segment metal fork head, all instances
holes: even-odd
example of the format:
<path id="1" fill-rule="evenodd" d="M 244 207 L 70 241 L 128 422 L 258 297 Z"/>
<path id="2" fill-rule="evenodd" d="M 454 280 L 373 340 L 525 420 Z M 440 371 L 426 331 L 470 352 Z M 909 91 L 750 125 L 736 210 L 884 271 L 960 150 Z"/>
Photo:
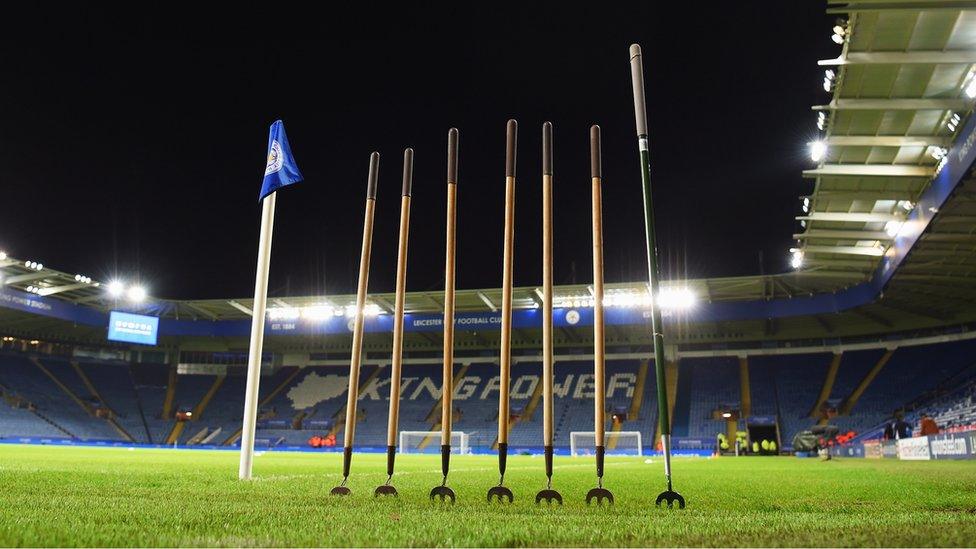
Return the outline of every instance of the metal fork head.
<path id="1" fill-rule="evenodd" d="M 347 496 L 351 494 L 351 490 L 347 487 L 343 486 L 336 486 L 331 490 L 330 494 L 334 496 Z"/>
<path id="2" fill-rule="evenodd" d="M 439 485 L 432 489 L 429 496 L 432 501 L 436 501 L 438 497 L 441 502 L 446 502 L 448 498 L 452 504 L 456 502 L 456 495 L 452 489 L 443 485 Z"/>
<path id="3" fill-rule="evenodd" d="M 398 493 L 394 486 L 388 484 L 384 484 L 376 488 L 374 492 L 374 497 L 385 496 L 392 496 L 397 497 Z"/>
<path id="4" fill-rule="evenodd" d="M 562 506 L 563 502 L 562 496 L 556 491 L 551 489 L 545 489 L 538 492 L 535 499 L 536 504 L 538 504 L 544 500 L 551 505 L 554 502 Z"/>
<path id="5" fill-rule="evenodd" d="M 603 505 L 604 501 L 610 505 L 614 504 L 614 496 L 610 491 L 601 487 L 590 489 L 586 496 L 586 503 L 591 504 L 595 500 L 598 505 Z"/>
<path id="6" fill-rule="evenodd" d="M 674 504 L 677 503 L 679 509 L 685 509 L 685 499 L 679 494 L 672 490 L 666 490 L 659 495 L 656 500 L 656 506 L 660 507 L 662 502 L 666 502 L 668 508 L 673 508 Z"/>
<path id="7" fill-rule="evenodd" d="M 508 488 L 500 485 L 492 487 L 488 490 L 487 497 L 488 502 L 496 501 L 506 503 L 512 503 L 514 500 L 513 492 Z"/>

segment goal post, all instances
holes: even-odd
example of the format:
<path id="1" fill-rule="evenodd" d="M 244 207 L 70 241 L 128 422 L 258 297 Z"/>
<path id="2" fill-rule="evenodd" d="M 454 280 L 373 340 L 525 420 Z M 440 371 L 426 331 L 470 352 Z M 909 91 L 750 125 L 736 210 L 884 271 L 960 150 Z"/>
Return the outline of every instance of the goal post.
<path id="1" fill-rule="evenodd" d="M 399 452 L 405 454 L 423 453 L 440 454 L 441 431 L 401 431 L 399 437 Z M 469 434 L 462 431 L 452 431 L 451 436 L 451 450 L 453 454 L 470 454 Z"/>
<path id="2" fill-rule="evenodd" d="M 642 437 L 640 431 L 617 431 L 605 433 L 604 445 L 607 455 L 619 455 L 642 456 Z M 580 456 L 593 455 L 595 451 L 595 431 L 572 431 L 570 435 L 570 448 L 572 456 Z"/>

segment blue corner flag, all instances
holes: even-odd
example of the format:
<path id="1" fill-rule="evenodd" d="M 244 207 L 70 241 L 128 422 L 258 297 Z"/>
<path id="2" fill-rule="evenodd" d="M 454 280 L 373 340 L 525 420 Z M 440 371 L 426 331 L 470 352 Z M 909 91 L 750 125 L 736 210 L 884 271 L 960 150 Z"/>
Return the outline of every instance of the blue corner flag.
<path id="1" fill-rule="evenodd" d="M 303 180 L 303 176 L 299 170 L 291 151 L 282 121 L 278 120 L 271 125 L 269 138 L 266 169 L 259 197 L 259 202 L 267 196 L 280 188 Z"/>

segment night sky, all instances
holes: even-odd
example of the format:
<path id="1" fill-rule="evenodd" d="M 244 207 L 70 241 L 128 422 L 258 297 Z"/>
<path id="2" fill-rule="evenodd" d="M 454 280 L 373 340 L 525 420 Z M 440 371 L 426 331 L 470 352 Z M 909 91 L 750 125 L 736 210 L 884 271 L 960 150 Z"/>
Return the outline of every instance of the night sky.
<path id="1" fill-rule="evenodd" d="M 75 6 L 30 13 L 5 12 L 0 81 L 0 176 L 5 197 L 0 204 L 0 248 L 15 256 L 100 279 L 142 280 L 152 296 L 183 299 L 248 297 L 252 294 L 260 207 L 256 200 L 264 168 L 269 124 L 281 117 L 305 181 L 279 193 L 271 278 L 272 296 L 355 292 L 368 161 L 372 150 L 382 153 L 370 291 L 393 291 L 402 151 L 409 145 L 416 151 L 408 291 L 443 288 L 446 132 L 453 125 L 460 130 L 458 289 L 500 286 L 506 119 L 519 121 L 515 284 L 530 285 L 541 282 L 541 123 L 553 120 L 555 151 L 555 283 L 591 282 L 588 127 L 595 122 L 603 127 L 606 281 L 646 280 L 639 171 L 628 60 L 629 43 L 643 44 L 654 190 L 664 275 L 671 278 L 753 275 L 767 273 L 785 272 L 799 195 L 812 188 L 799 174 L 809 165 L 805 144 L 816 135 L 811 105 L 826 101 L 816 60 L 840 53 L 829 37 L 831 21 L 818 1 L 778 4 L 721 3 L 670 12 L 649 1 L 628 9 L 577 9 L 567 2 L 546 8 L 480 3 L 471 10 L 392 11 L 380 4 L 357 11 L 302 12 L 279 3 L 260 11 L 203 13 L 198 7 L 143 13 Z"/>

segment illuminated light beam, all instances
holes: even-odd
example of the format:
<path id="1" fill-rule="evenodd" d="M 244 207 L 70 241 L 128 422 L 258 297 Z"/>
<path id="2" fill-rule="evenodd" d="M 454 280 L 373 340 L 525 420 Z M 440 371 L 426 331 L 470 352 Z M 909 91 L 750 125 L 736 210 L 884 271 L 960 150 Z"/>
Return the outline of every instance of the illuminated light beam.
<path id="1" fill-rule="evenodd" d="M 828 146 L 867 146 L 890 147 L 916 147 L 935 146 L 946 147 L 951 143 L 951 139 L 947 136 L 882 136 L 860 135 L 833 135 L 825 137 L 825 141 Z"/>
<path id="2" fill-rule="evenodd" d="M 903 221 L 904 217 L 897 214 L 866 212 L 862 213 L 842 212 L 814 212 L 807 215 L 795 217 L 797 220 L 814 221 L 847 222 L 861 222 L 865 223 L 874 222 Z"/>
<path id="3" fill-rule="evenodd" d="M 238 302 L 234 300 L 228 300 L 227 304 L 249 316 L 252 316 L 253 314 L 252 310 L 244 306 Z"/>
<path id="4" fill-rule="evenodd" d="M 867 231 L 845 230 L 812 229 L 800 234 L 794 234 L 793 239 L 798 240 L 823 238 L 824 239 L 851 240 L 878 240 L 885 241 L 893 239 L 884 231 Z"/>
<path id="5" fill-rule="evenodd" d="M 498 309 L 492 301 L 483 292 L 479 291 L 476 294 L 486 306 L 488 306 L 491 312 L 497 312 Z"/>
<path id="6" fill-rule="evenodd" d="M 971 103 L 968 99 L 901 98 L 899 99 L 836 99 L 827 104 L 811 106 L 814 111 L 866 110 L 875 111 L 914 111 L 927 110 L 950 111 L 965 111 L 969 109 Z"/>
<path id="7" fill-rule="evenodd" d="M 935 166 L 903 165 L 879 164 L 825 164 L 820 167 L 803 171 L 803 177 L 836 176 L 855 176 L 908 177 L 920 177 L 931 178 L 935 173 Z"/>
<path id="8" fill-rule="evenodd" d="M 813 253 L 827 253 L 843 255 L 862 255 L 876 257 L 884 256 L 884 249 L 879 247 L 871 246 L 836 246 L 814 245 L 808 245 L 803 248 L 804 252 Z"/>
<path id="9" fill-rule="evenodd" d="M 81 288 L 89 287 L 90 285 L 86 283 L 77 283 L 73 284 L 44 288 L 39 291 L 37 295 L 47 296 L 56 294 Z"/>
<path id="10" fill-rule="evenodd" d="M 962 64 L 976 63 L 976 50 L 954 50 L 950 51 L 928 50 L 926 51 L 892 52 L 848 52 L 846 56 L 832 59 L 818 60 L 818 66 L 831 66 L 877 64 Z"/>

